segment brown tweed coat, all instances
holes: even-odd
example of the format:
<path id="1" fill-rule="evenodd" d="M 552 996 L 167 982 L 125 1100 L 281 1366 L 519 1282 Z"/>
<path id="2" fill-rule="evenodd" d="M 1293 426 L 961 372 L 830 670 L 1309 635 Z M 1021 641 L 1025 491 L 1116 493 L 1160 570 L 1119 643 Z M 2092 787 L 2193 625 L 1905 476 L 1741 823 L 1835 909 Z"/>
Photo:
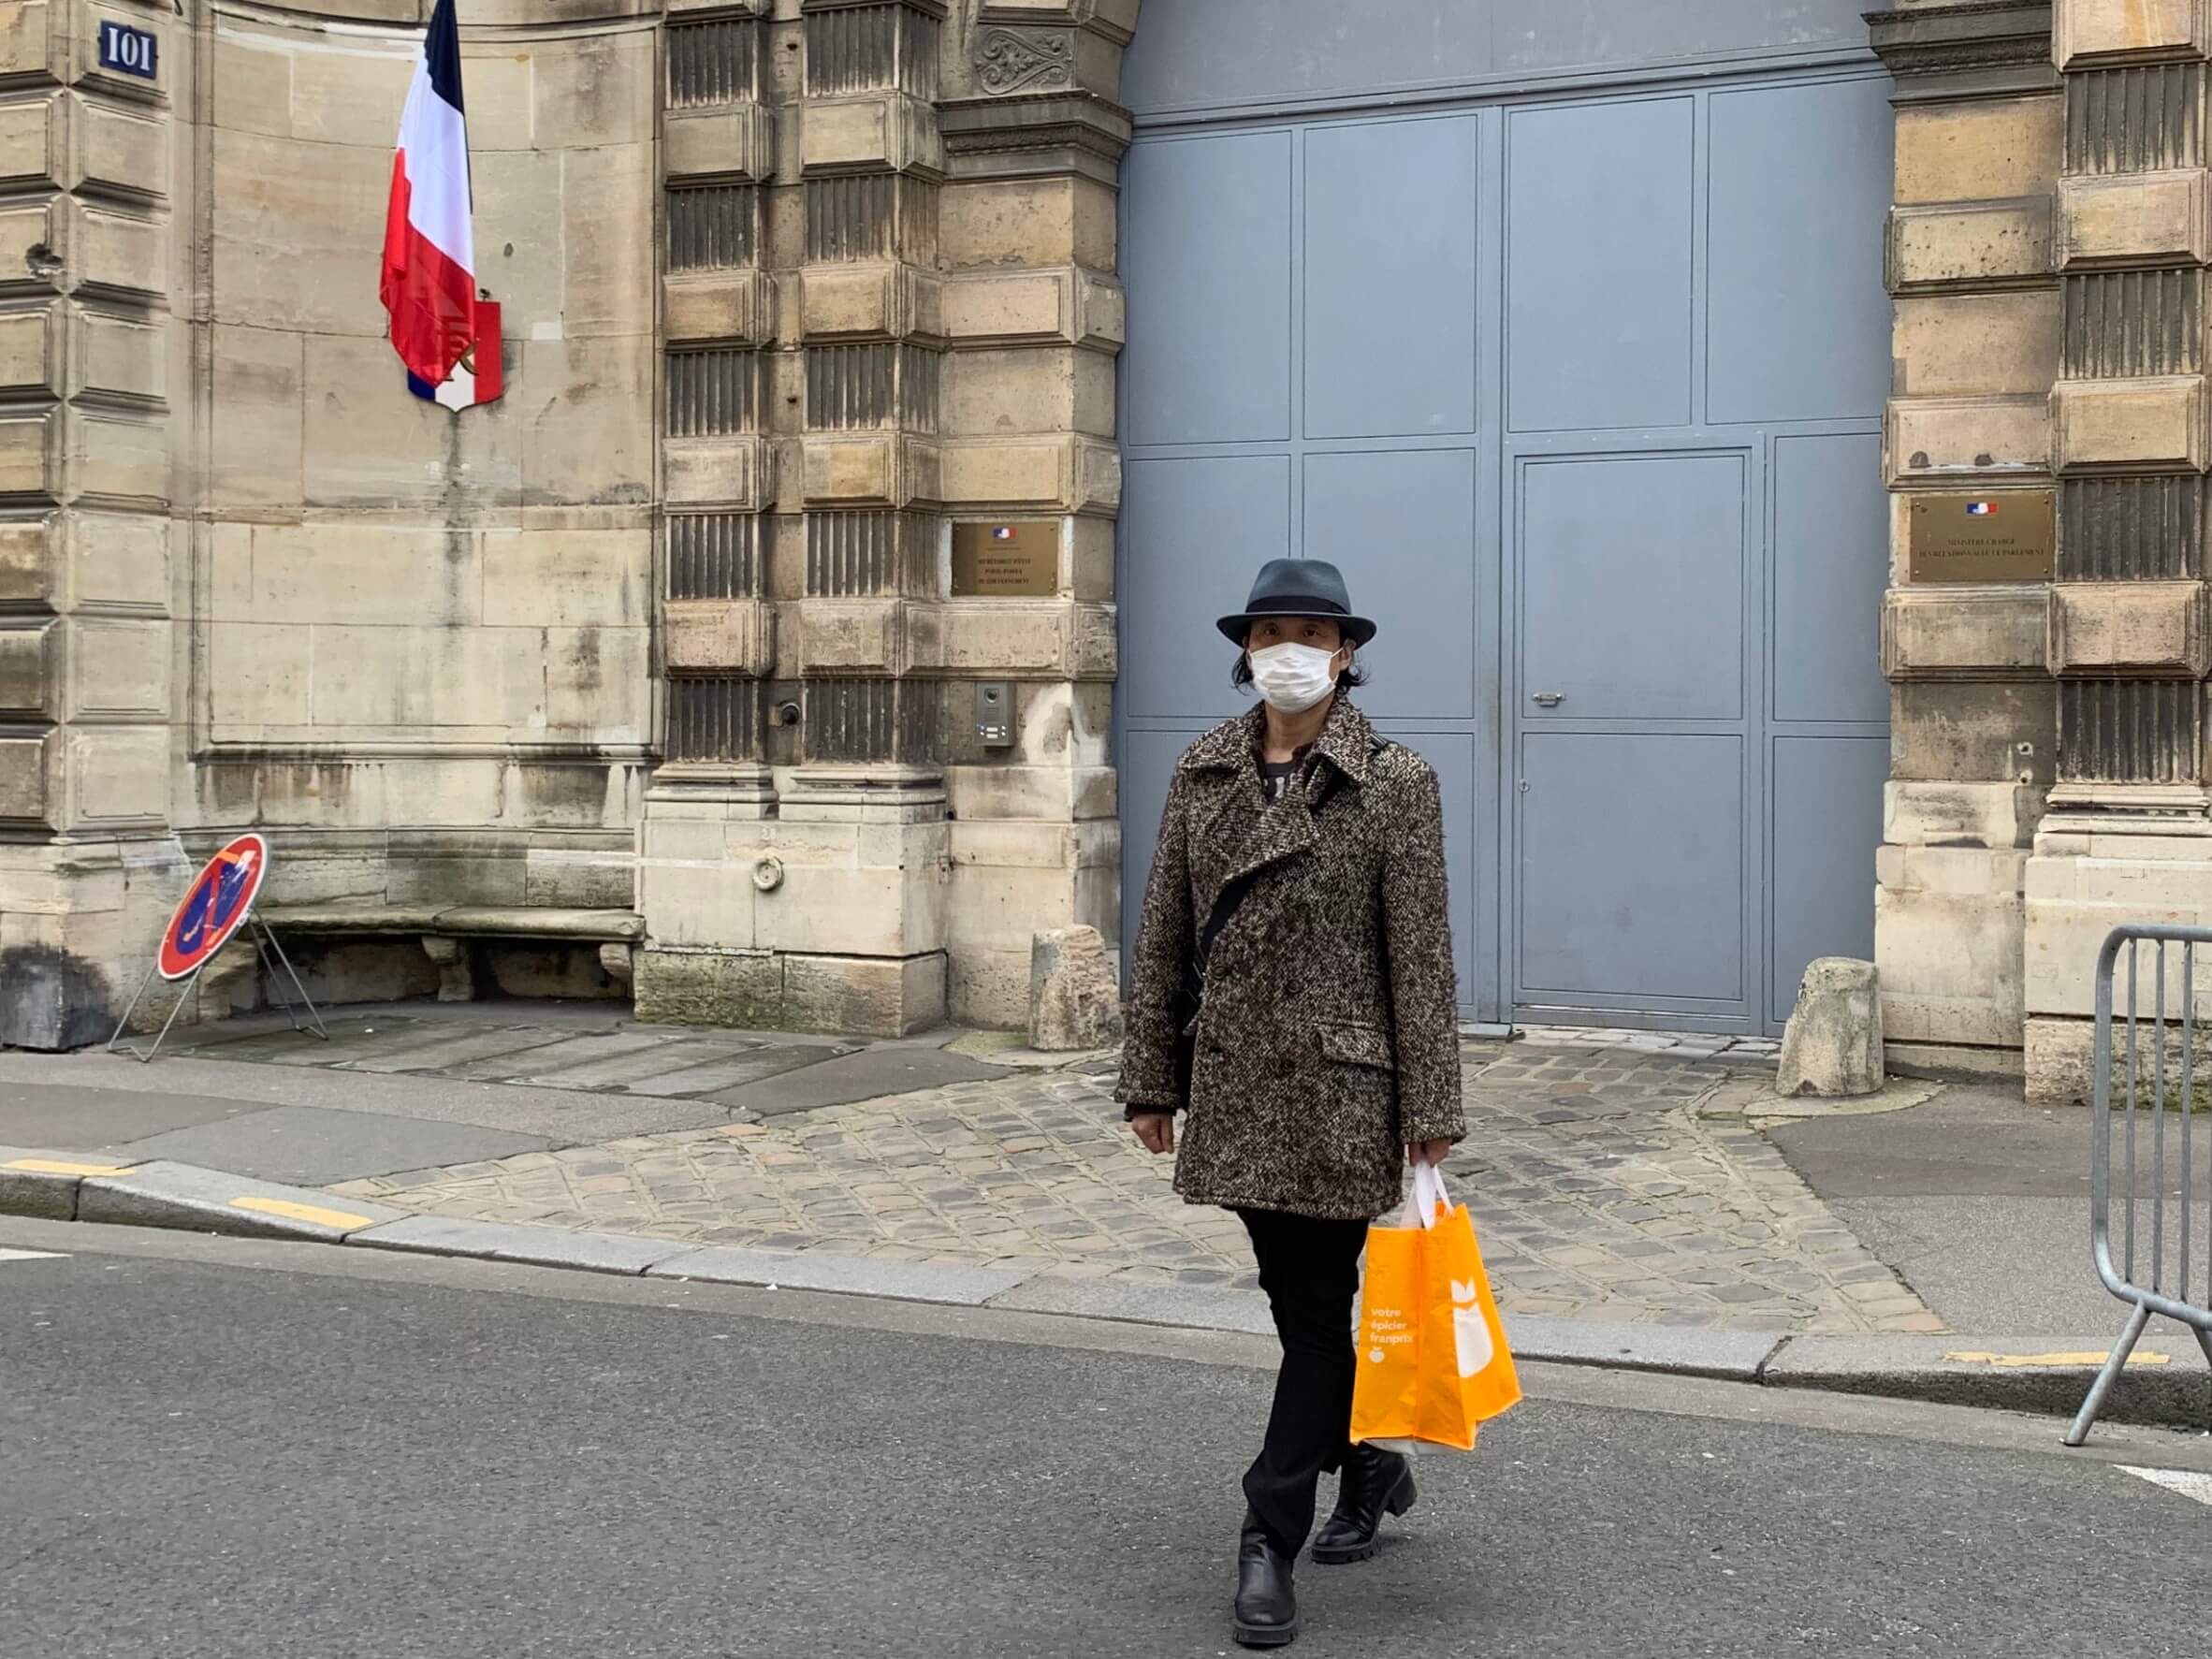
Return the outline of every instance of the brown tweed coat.
<path id="1" fill-rule="evenodd" d="M 1187 1201 L 1346 1219 L 1374 1217 L 1399 1203 L 1405 1142 L 1463 1138 L 1455 978 L 1448 927 L 1440 792 L 1431 765 L 1404 746 L 1375 747 L 1368 720 L 1340 696 L 1309 761 L 1279 804 L 1265 803 L 1256 765 L 1264 709 L 1218 726 L 1186 751 L 1171 780 L 1132 965 L 1120 1099 L 1129 1114 L 1189 1108 L 1180 1136 L 1175 1185 Z M 1221 888 L 1247 871 L 1257 875 L 1211 950 L 1188 1102 L 1177 1098 L 1175 998 L 1186 964 Z"/>

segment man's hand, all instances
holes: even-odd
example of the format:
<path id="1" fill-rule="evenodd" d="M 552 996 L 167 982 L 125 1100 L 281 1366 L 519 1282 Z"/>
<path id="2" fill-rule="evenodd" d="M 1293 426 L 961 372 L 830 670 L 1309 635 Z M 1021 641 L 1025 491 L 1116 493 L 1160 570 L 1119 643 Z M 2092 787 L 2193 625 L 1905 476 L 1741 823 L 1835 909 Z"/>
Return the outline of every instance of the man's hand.
<path id="1" fill-rule="evenodd" d="M 1453 1143 L 1450 1140 L 1430 1140 L 1432 1141 L 1407 1142 L 1407 1160 L 1409 1164 L 1418 1165 L 1422 1164 L 1440 1165 L 1448 1156 Z"/>
<path id="2" fill-rule="evenodd" d="M 1175 1142 L 1172 1113 L 1141 1113 L 1130 1118 L 1130 1125 L 1139 1142 L 1151 1153 L 1157 1155 L 1172 1152 Z"/>

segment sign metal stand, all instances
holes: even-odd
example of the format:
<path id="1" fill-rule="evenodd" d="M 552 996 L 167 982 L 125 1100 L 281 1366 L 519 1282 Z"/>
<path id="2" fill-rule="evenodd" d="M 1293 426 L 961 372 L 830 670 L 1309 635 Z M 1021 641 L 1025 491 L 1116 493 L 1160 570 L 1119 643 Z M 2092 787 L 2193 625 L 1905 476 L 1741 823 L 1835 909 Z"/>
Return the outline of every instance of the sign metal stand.
<path id="1" fill-rule="evenodd" d="M 254 939 L 256 956 L 275 987 L 279 964 L 298 996 L 298 1005 L 285 997 L 282 1003 L 295 1031 L 309 1030 L 327 1042 L 328 1030 L 273 930 L 255 913 L 255 907 L 269 863 L 268 846 L 257 834 L 240 837 L 215 855 L 194 880 L 164 933 L 158 951 L 105 1049 L 113 1054 L 153 978 L 184 982 L 151 1048 L 142 1053 L 134 1044 L 122 1045 L 142 1064 L 153 1060 L 205 970 L 231 939 L 243 930 Z M 298 1011 L 303 1005 L 311 1024 L 303 1026 Z"/>

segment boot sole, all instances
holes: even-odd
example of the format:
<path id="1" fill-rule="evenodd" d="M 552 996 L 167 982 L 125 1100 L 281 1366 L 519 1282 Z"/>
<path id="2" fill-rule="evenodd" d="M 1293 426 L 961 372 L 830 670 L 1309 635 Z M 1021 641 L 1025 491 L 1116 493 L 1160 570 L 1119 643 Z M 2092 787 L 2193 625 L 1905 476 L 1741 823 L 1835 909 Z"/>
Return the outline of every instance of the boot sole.
<path id="1" fill-rule="evenodd" d="M 1248 1648 L 1271 1648 L 1287 1646 L 1295 1641 L 1301 1631 L 1301 1622 L 1295 1618 L 1289 1624 L 1282 1626 L 1252 1626 L 1232 1621 L 1234 1638 L 1239 1645 Z"/>
<path id="2" fill-rule="evenodd" d="M 1379 1537 L 1371 1537 L 1365 1544 L 1324 1550 L 1317 1544 L 1312 1550 L 1312 1558 L 1317 1564 L 1349 1564 L 1371 1560 L 1379 1550 Z M 1385 1505 L 1385 1514 L 1393 1517 L 1402 1517 L 1413 1507 L 1419 1496 L 1412 1473 L 1408 1467 Z"/>

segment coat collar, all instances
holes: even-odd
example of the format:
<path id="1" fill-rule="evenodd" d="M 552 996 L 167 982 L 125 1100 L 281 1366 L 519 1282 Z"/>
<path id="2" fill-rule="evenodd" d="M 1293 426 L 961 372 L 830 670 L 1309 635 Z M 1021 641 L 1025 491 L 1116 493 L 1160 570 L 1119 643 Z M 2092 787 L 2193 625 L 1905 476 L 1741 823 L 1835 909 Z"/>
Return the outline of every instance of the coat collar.
<path id="1" fill-rule="evenodd" d="M 1366 783 L 1373 743 L 1373 728 L 1366 717 L 1340 692 L 1312 751 L 1355 786 Z M 1190 771 L 1232 771 L 1252 766 L 1264 735 L 1265 711 L 1264 705 L 1221 725 L 1201 737 L 1188 750 L 1183 764 Z"/>

